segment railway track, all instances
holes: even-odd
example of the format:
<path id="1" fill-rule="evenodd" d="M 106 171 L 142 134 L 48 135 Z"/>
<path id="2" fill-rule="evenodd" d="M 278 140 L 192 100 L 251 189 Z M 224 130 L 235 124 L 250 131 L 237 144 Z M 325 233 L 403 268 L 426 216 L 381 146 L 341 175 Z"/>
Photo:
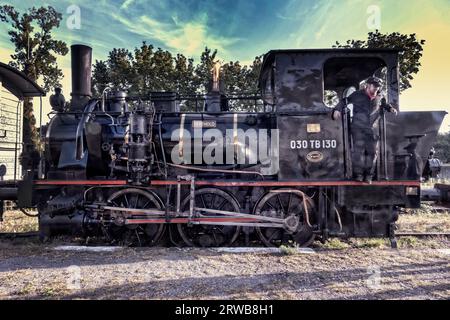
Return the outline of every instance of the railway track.
<path id="1" fill-rule="evenodd" d="M 450 232 L 397 232 L 399 233 L 395 233 L 396 237 L 415 237 L 419 238 L 432 237 L 450 237 Z M 34 238 L 38 238 L 39 234 L 39 232 L 4 232 L 0 234 L 0 239 L 5 239 L 10 240 L 15 239 Z"/>
<path id="2" fill-rule="evenodd" d="M 407 236 L 414 237 L 448 237 L 450 236 L 450 232 L 423 232 L 425 233 L 417 232 L 399 232 L 394 234 L 397 237 L 403 237 Z"/>

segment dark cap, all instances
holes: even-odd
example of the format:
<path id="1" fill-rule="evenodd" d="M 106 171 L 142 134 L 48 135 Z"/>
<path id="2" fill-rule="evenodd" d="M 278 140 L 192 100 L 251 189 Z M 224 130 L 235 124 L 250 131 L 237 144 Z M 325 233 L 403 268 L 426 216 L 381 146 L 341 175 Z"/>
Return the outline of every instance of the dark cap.
<path id="1" fill-rule="evenodd" d="M 57 92 L 61 92 L 62 89 L 60 87 L 56 87 L 54 88 L 55 92 L 59 93 Z"/>
<path id="2" fill-rule="evenodd" d="M 376 87 L 380 87 L 382 86 L 382 82 L 380 78 L 374 77 L 369 77 L 366 81 L 367 84 L 372 84 L 376 86 Z"/>

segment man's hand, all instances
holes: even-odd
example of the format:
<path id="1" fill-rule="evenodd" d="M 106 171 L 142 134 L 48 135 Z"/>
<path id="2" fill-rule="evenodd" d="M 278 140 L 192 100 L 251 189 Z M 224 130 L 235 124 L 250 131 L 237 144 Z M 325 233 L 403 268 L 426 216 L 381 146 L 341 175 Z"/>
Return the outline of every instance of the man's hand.
<path id="1" fill-rule="evenodd" d="M 332 115 L 332 119 L 335 120 L 340 119 L 341 115 L 341 112 L 337 110 L 333 110 Z"/>
<path id="2" fill-rule="evenodd" d="M 392 114 L 393 112 L 396 117 L 398 114 L 397 108 L 396 110 L 394 107 L 390 106 L 389 112 L 390 111 Z"/>
<path id="3" fill-rule="evenodd" d="M 397 115 L 398 113 L 398 111 L 394 108 L 392 104 L 387 104 L 386 98 L 384 96 L 381 100 L 381 106 L 387 110 L 392 113 L 394 113 L 394 115 Z"/>

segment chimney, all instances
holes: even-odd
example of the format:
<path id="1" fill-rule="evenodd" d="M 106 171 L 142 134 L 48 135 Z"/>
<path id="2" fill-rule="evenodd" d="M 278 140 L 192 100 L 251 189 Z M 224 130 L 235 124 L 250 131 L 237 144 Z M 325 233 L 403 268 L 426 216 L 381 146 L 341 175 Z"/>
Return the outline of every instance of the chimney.
<path id="1" fill-rule="evenodd" d="M 71 58 L 72 80 L 72 92 L 71 94 L 72 98 L 70 111 L 82 111 L 92 95 L 91 90 L 91 76 L 92 54 L 92 48 L 84 45 L 71 45 Z"/>

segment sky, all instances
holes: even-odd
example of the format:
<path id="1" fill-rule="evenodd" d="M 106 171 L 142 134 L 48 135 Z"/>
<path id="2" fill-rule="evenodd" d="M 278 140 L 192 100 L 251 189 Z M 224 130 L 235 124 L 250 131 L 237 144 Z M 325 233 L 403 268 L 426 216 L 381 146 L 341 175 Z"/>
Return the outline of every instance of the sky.
<path id="1" fill-rule="evenodd" d="M 126 48 L 132 50 L 144 41 L 175 53 L 181 53 L 197 61 L 205 46 L 218 50 L 219 58 L 224 61 L 237 60 L 249 65 L 255 57 L 273 49 L 320 48 L 329 48 L 337 41 L 344 42 L 348 39 L 367 39 L 367 33 L 377 28 L 383 33 L 398 32 L 409 34 L 416 33 L 418 38 L 426 40 L 419 73 L 412 82 L 412 87 L 400 96 L 400 107 L 402 111 L 435 110 L 444 110 L 450 113 L 450 100 L 447 95 L 450 89 L 450 0 L 265 0 L 117 0 L 113 1 L 99 0 L 46 1 L 34 0 L 0 1 L 0 4 L 9 4 L 21 11 L 33 6 L 53 6 L 64 15 L 60 28 L 54 31 L 55 38 L 65 41 L 68 45 L 81 43 L 93 47 L 93 61 L 104 59 L 112 48 Z M 14 49 L 7 34 L 7 24 L 0 24 L 0 61 L 8 62 Z M 70 95 L 70 54 L 58 58 L 58 63 L 64 72 L 63 91 L 67 99 Z M 441 132 L 450 131 L 450 114 L 441 127 Z M 44 97 L 44 112 L 50 111 L 48 99 Z"/>

